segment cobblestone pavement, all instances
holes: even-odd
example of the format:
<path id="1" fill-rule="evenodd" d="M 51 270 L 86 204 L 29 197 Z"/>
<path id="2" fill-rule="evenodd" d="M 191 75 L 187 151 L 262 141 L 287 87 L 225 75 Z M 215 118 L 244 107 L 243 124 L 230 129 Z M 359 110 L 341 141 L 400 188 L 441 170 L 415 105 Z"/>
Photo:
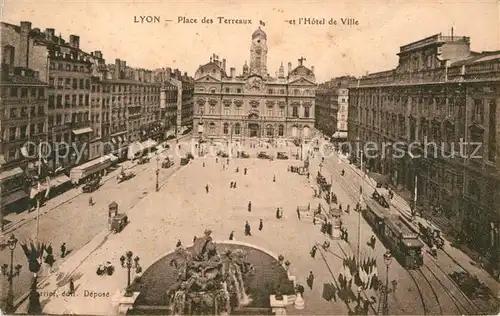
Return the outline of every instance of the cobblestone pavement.
<path id="1" fill-rule="evenodd" d="M 97 190 L 89 194 L 81 194 L 81 187 L 72 189 L 48 201 L 40 210 L 39 225 L 40 229 L 39 234 L 41 241 L 52 244 L 56 259 L 53 270 L 57 271 L 62 262 L 66 260 L 71 260 L 76 252 L 107 227 L 108 204 L 113 201 L 118 201 L 120 212 L 126 212 L 135 205 L 149 193 L 155 191 L 155 176 L 156 162 L 153 158 L 150 163 L 137 166 L 132 169 L 136 176 L 132 179 L 118 184 L 116 178 L 119 168 L 106 176 L 101 187 Z M 21 274 L 12 281 L 15 299 L 21 298 L 28 291 L 32 276 L 28 269 L 28 264 L 20 244 L 36 236 L 36 217 L 33 213 L 25 214 L 22 221 L 17 225 L 16 229 L 5 234 L 14 233 L 19 242 L 14 252 L 14 265 L 22 264 Z M 176 165 L 169 169 L 162 169 L 159 175 L 159 181 L 164 182 L 179 166 L 178 160 Z M 0 251 L 0 263 L 10 263 L 10 251 L 8 248 Z M 60 246 L 64 241 L 70 253 L 64 259 L 60 258 Z M 0 297 L 5 297 L 7 290 L 7 279 L 2 277 Z M 39 274 L 41 280 L 50 273 L 48 266 L 43 266 Z M 89 208 L 88 200 L 91 195 L 95 204 Z"/>
<path id="2" fill-rule="evenodd" d="M 222 170 L 221 163 L 211 159 L 196 159 L 173 175 L 158 194 L 152 194 L 145 198 L 129 212 L 130 223 L 123 232 L 95 241 L 93 246 L 75 254 L 75 258 L 60 268 L 59 276 L 54 275 L 42 291 L 44 297 L 53 296 L 44 300 L 44 313 L 100 314 L 112 314 L 117 311 L 111 306 L 110 297 L 89 298 L 91 292 L 112 296 L 126 284 L 126 272 L 119 267 L 119 257 L 129 249 L 141 257 L 140 261 L 144 269 L 167 253 L 172 251 L 177 240 L 181 239 L 184 244 L 190 244 L 195 235 L 201 235 L 206 227 L 212 229 L 214 240 L 226 240 L 233 229 L 236 239 L 263 247 L 277 254 L 283 254 L 291 263 L 291 274 L 296 276 L 298 283 L 304 284 L 309 271 L 315 271 L 316 282 L 311 290 L 305 292 L 306 307 L 300 314 L 347 314 L 346 304 L 326 301 L 321 298 L 323 282 L 332 282 L 332 277 L 321 257 L 311 258 L 308 254 L 313 244 L 324 242 L 320 230 L 309 221 L 299 221 L 296 216 L 296 207 L 312 201 L 310 186 L 304 177 L 285 171 L 291 161 L 273 161 L 250 159 L 234 159 L 229 162 L 230 169 Z M 96 275 L 95 270 L 98 264 L 107 260 L 113 262 L 118 269 L 113 276 L 100 277 Z M 75 297 L 63 297 L 63 291 L 68 289 L 67 280 L 72 275 L 78 290 Z M 244 224 L 248 220 L 252 226 L 252 236 L 243 236 Z M 275 210 L 278 205 L 284 208 L 284 219 L 275 219 Z M 339 270 L 342 260 L 328 262 L 332 269 Z M 249 169 L 247 175 L 233 171 L 236 167 Z M 229 189 L 229 181 L 237 181 L 237 189 Z M 261 217 L 265 228 L 261 231 L 256 228 Z M 247 202 L 252 201 L 252 212 L 247 212 Z M 204 192 L 206 183 L 211 187 L 209 193 Z M 272 182 L 272 174 L 276 174 L 276 182 Z"/>
<path id="3" fill-rule="evenodd" d="M 428 254 L 428 248 L 424 248 L 424 266 L 417 271 L 401 271 L 401 267 L 394 259 L 390 269 L 390 279 L 394 272 L 393 277 L 400 285 L 397 291 L 390 297 L 393 301 L 392 306 L 396 306 L 404 313 L 440 314 L 487 313 L 498 312 L 498 302 L 493 298 L 487 301 L 477 299 L 472 301 L 464 294 L 460 290 L 451 279 L 448 274 L 458 271 L 463 271 L 470 260 L 462 253 L 447 244 L 444 251 L 440 251 L 437 259 Z M 369 198 L 375 185 L 374 181 L 362 175 L 360 171 L 349 165 L 345 159 L 339 159 L 338 155 L 327 158 L 322 171 L 327 179 L 333 178 L 335 188 L 334 192 L 340 188 L 340 192 L 344 193 L 344 197 L 339 197 L 339 202 L 346 201 L 352 205 L 359 199 L 359 186 L 363 185 L 364 198 Z M 400 197 L 396 196 L 393 200 L 392 213 L 401 214 L 408 217 L 409 207 Z M 365 241 L 372 234 L 371 229 L 361 217 L 361 228 L 362 241 L 365 234 Z M 498 284 L 492 277 L 480 280 L 498 290 Z M 410 292 L 418 292 L 417 296 L 406 293 L 405 288 Z M 342 169 L 347 173 L 343 178 L 340 173 Z M 351 234 L 355 243 L 357 243 L 355 234 Z M 460 253 L 454 258 L 450 253 L 453 248 L 453 255 Z M 414 301 L 409 299 L 413 297 L 418 299 Z M 362 242 L 360 246 L 367 244 Z M 318 158 L 316 164 L 320 163 Z"/>
<path id="4" fill-rule="evenodd" d="M 313 314 L 317 315 L 346 314 L 355 307 L 356 301 L 346 304 L 339 300 L 328 302 L 322 299 L 323 282 L 334 282 L 341 267 L 343 256 L 357 253 L 357 233 L 358 213 L 352 212 L 343 216 L 343 224 L 349 230 L 350 244 L 340 241 L 332 241 L 329 252 L 320 251 L 314 260 L 309 255 L 309 251 L 314 244 L 322 243 L 326 239 L 310 221 L 297 219 L 295 211 L 298 205 L 305 206 L 309 203 L 313 206 L 323 202 L 312 197 L 311 184 L 304 177 L 286 171 L 288 164 L 300 165 L 299 161 L 272 161 L 253 159 L 230 159 L 229 167 L 223 170 L 222 161 L 207 157 L 194 160 L 174 174 L 158 193 L 150 194 L 139 201 L 128 213 L 131 222 L 121 234 L 108 235 L 104 231 L 60 266 L 58 271 L 49 278 L 41 292 L 44 299 L 44 312 L 58 314 L 93 314 L 104 315 L 117 313 L 111 302 L 111 296 L 126 285 L 126 273 L 120 266 L 118 258 L 129 249 L 141 258 L 141 265 L 146 268 L 173 249 L 177 240 L 181 239 L 184 244 L 190 244 L 195 235 L 201 235 L 206 227 L 212 229 L 215 240 L 226 240 L 231 231 L 235 230 L 235 238 L 268 249 L 277 254 L 283 254 L 291 263 L 291 274 L 296 276 L 297 282 L 305 285 L 305 279 L 310 270 L 316 275 L 314 287 L 305 291 L 306 308 L 300 311 L 290 308 L 287 312 L 291 314 Z M 475 314 L 479 312 L 457 288 L 443 275 L 441 264 L 433 262 L 426 256 L 427 268 L 421 272 L 407 272 L 393 259 L 389 272 L 389 281 L 397 280 L 397 290 L 389 295 L 389 310 L 391 314 Z M 355 204 L 359 185 L 351 180 L 355 173 L 340 177 L 337 157 L 327 161 L 324 172 L 331 172 L 335 192 L 343 204 Z M 366 243 L 372 234 L 370 227 L 361 219 L 361 239 L 360 248 L 362 256 L 373 256 L 377 258 L 379 275 L 384 281 L 385 273 L 382 256 L 385 250 L 378 240 L 375 249 L 369 248 Z M 95 274 L 97 264 L 110 260 L 117 269 L 113 276 L 100 277 Z M 73 277 L 77 289 L 75 297 L 64 297 L 63 292 L 68 289 L 68 277 Z M 374 296 L 376 300 L 369 312 L 374 315 L 378 305 L 378 294 L 371 289 L 363 293 L 364 298 Z M 243 236 L 244 224 L 247 219 L 252 226 L 252 236 Z M 274 217 L 277 205 L 284 208 L 284 218 L 279 220 Z M 256 230 L 260 217 L 265 222 L 263 231 Z M 229 181 L 237 181 L 237 189 L 229 189 Z M 247 203 L 252 200 L 252 212 L 247 212 Z M 311 168 L 317 171 L 317 159 Z M 245 176 L 242 171 L 246 166 L 249 173 Z M 204 192 L 206 183 L 210 188 L 209 193 Z M 272 176 L 276 174 L 276 182 L 272 182 Z M 241 172 L 234 172 L 237 166 Z"/>

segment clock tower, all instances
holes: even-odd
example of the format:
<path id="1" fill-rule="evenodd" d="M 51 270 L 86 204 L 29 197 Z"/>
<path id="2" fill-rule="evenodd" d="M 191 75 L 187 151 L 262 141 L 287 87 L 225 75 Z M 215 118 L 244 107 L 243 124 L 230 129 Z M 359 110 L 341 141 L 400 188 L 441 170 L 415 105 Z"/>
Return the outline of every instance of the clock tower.
<path id="1" fill-rule="evenodd" d="M 252 35 L 252 42 L 250 50 L 250 74 L 254 73 L 260 75 L 264 77 L 267 76 L 267 36 L 265 32 L 259 27 Z"/>

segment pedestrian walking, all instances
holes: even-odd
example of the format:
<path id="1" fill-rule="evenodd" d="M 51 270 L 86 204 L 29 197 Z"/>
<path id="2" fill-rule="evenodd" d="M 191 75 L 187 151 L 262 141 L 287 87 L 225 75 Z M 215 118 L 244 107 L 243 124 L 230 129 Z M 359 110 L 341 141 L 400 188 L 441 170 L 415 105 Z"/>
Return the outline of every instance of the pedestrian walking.
<path id="1" fill-rule="evenodd" d="M 93 202 L 92 196 L 90 196 L 88 202 L 89 206 L 93 206 L 94 203 Z"/>
<path id="2" fill-rule="evenodd" d="M 376 239 L 374 235 L 372 235 L 370 239 L 370 245 L 372 248 L 373 250 L 375 247 Z"/>
<path id="3" fill-rule="evenodd" d="M 227 163 L 229 166 L 229 158 L 227 158 Z"/>
<path id="4" fill-rule="evenodd" d="M 339 204 L 339 209 L 341 213 L 342 211 L 342 204 Z"/>
<path id="5" fill-rule="evenodd" d="M 205 167 L 205 162 L 203 162 L 203 167 Z"/>
<path id="6" fill-rule="evenodd" d="M 230 235 L 229 236 L 229 240 L 234 240 L 234 231 L 231 231 Z"/>
<path id="7" fill-rule="evenodd" d="M 313 225 L 316 225 L 316 217 L 317 216 L 313 215 Z"/>
<path id="8" fill-rule="evenodd" d="M 248 212 L 251 212 L 252 204 L 250 200 L 248 203 Z"/>
<path id="9" fill-rule="evenodd" d="M 312 271 L 311 270 L 306 280 L 306 282 L 310 289 L 312 290 L 313 285 L 314 281 L 314 275 Z"/>
<path id="10" fill-rule="evenodd" d="M 182 244 L 180 239 L 179 239 L 176 244 L 176 248 L 181 247 Z"/>
<path id="11" fill-rule="evenodd" d="M 249 221 L 246 221 L 245 226 L 245 235 L 247 236 L 251 236 L 251 227 L 249 223 L 247 222 Z"/>
<path id="12" fill-rule="evenodd" d="M 273 182 L 276 182 L 276 177 L 277 176 L 273 175 Z"/>
<path id="13" fill-rule="evenodd" d="M 239 171 L 239 167 L 237 167 L 235 171 L 237 174 Z"/>
<path id="14" fill-rule="evenodd" d="M 247 175 L 247 169 L 245 166 L 244 171 L 244 175 Z"/>
<path id="15" fill-rule="evenodd" d="M 300 221 L 301 219 L 301 217 L 299 207 L 297 207 L 297 216 Z"/>
<path id="16" fill-rule="evenodd" d="M 397 281 L 396 280 L 392 280 L 394 281 L 391 281 L 392 289 L 393 293 L 395 293 L 397 285 Z"/>
<path id="17" fill-rule="evenodd" d="M 315 244 L 311 249 L 310 254 L 313 259 L 314 259 L 316 254 L 317 248 L 317 247 Z"/>
<path id="18" fill-rule="evenodd" d="M 205 187 L 207 195 L 209 192 L 209 187 L 208 183 Z"/>
<path id="19" fill-rule="evenodd" d="M 230 183 L 230 188 L 234 188 L 233 187 L 234 184 L 232 180 Z"/>
<path id="20" fill-rule="evenodd" d="M 233 188 L 236 188 L 236 180 L 233 185 Z"/>
<path id="21" fill-rule="evenodd" d="M 217 164 L 218 162 L 218 157 L 215 158 L 216 162 Z"/>
<path id="22" fill-rule="evenodd" d="M 75 287 L 74 282 L 72 278 L 70 278 L 69 281 L 69 294 L 72 295 L 75 293 Z"/>
<path id="23" fill-rule="evenodd" d="M 65 257 L 67 248 L 66 247 L 66 243 L 63 242 L 60 248 L 61 254 L 61 258 L 64 258 Z"/>
<path id="24" fill-rule="evenodd" d="M 258 227 L 259 231 L 262 231 L 263 227 L 263 221 L 264 220 L 260 219 L 259 225 L 259 229 Z"/>

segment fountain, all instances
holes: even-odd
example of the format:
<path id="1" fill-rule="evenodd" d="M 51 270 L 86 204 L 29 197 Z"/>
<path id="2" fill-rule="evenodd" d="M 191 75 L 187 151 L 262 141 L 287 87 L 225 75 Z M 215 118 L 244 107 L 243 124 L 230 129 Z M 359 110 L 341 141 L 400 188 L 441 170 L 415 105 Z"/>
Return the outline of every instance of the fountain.
<path id="1" fill-rule="evenodd" d="M 251 299 L 245 290 L 244 277 L 254 272 L 254 267 L 245 261 L 246 253 L 240 249 L 233 250 L 225 249 L 219 254 L 212 239 L 210 230 L 206 230 L 204 236 L 196 239 L 190 251 L 182 247 L 178 248 L 175 253 L 175 258 L 169 262 L 177 271 L 177 281 L 167 289 L 168 304 L 173 315 L 229 315 L 234 308 L 244 306 L 250 303 Z"/>

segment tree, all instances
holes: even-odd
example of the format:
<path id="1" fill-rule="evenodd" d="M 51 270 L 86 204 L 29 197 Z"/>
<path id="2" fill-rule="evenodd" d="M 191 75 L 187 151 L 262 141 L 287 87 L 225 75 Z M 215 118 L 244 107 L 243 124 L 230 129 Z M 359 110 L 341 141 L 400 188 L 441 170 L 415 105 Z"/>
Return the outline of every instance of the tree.
<path id="1" fill-rule="evenodd" d="M 28 314 L 40 314 L 42 311 L 39 298 L 40 296 L 37 290 L 37 284 L 38 272 L 40 271 L 42 264 L 42 257 L 44 252 L 47 247 L 45 243 L 36 242 L 36 243 L 31 240 L 30 239 L 28 247 L 28 243 L 20 244 L 28 261 L 29 269 L 33 274 L 33 278 L 29 297 L 29 301 Z"/>

